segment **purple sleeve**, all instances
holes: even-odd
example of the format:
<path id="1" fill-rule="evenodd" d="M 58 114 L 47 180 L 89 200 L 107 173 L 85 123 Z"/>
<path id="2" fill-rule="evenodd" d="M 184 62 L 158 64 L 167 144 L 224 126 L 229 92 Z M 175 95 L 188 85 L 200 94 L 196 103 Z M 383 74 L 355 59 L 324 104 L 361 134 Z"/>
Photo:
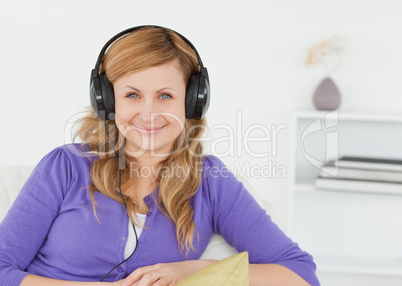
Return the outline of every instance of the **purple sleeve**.
<path id="1" fill-rule="evenodd" d="M 31 175 L 21 190 L 15 201 L 0 225 L 0 285 L 6 285 L 10 286 L 19 285 L 28 273 L 24 271 L 34 258 L 44 241 L 61 204 L 65 193 L 68 187 L 69 178 L 70 162 L 62 148 L 58 148 L 46 155 L 36 167 Z"/>
<path id="2" fill-rule="evenodd" d="M 278 264 L 288 268 L 300 276 L 311 285 L 320 285 L 315 273 L 316 266 L 311 255 L 301 250 L 297 244 L 284 234 L 260 206 L 252 196 L 219 159 L 213 156 L 208 156 L 205 161 L 205 170 L 209 188 L 213 210 L 214 223 L 213 221 L 214 232 L 221 234 L 227 242 L 240 252 L 245 251 L 249 252 L 249 262 L 257 264 L 268 263 Z"/>

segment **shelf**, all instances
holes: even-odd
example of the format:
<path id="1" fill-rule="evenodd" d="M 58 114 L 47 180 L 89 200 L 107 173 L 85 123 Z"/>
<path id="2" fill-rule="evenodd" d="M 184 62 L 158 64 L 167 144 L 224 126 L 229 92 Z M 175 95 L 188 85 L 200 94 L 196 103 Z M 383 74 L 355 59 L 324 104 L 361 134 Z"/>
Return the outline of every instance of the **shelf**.
<path id="1" fill-rule="evenodd" d="M 374 275 L 397 276 L 402 276 L 402 256 L 400 259 L 382 258 L 372 258 L 368 257 L 364 258 L 346 257 L 338 257 L 318 256 L 314 256 L 317 267 L 317 272 L 351 274 Z"/>
<path id="2" fill-rule="evenodd" d="M 389 114 L 337 111 L 312 111 L 298 111 L 293 114 L 293 122 L 291 187 L 290 232 L 294 241 L 313 256 L 317 266 L 317 272 L 324 285 L 402 285 L 402 250 L 399 245 L 402 240 L 402 220 L 398 220 L 402 215 L 402 196 L 390 193 L 332 189 L 318 189 L 315 185 L 315 180 L 320 174 L 322 165 L 327 162 L 347 155 L 351 156 L 389 158 L 402 158 L 402 114 Z"/>
<path id="3" fill-rule="evenodd" d="M 382 191 L 362 191 L 364 190 L 357 191 L 351 190 L 329 189 L 331 188 L 325 189 L 319 189 L 315 186 L 314 182 L 307 180 L 296 183 L 296 184 L 292 185 L 295 192 L 300 193 L 318 193 L 322 194 L 329 193 L 349 194 L 354 195 L 368 195 L 377 196 L 396 197 L 394 196 L 401 197 L 402 193 L 380 192 Z"/>
<path id="4" fill-rule="evenodd" d="M 336 111 L 316 111 L 313 110 L 309 111 L 298 111 L 294 114 L 296 118 L 303 119 L 312 119 L 323 118 L 324 116 L 329 119 L 338 119 L 344 121 L 352 121 L 375 122 L 385 122 L 383 123 L 392 122 L 396 123 L 398 122 L 402 123 L 402 115 L 399 113 L 392 113 L 388 114 L 372 112 L 371 113 L 363 112 L 349 112 L 340 110 Z"/>

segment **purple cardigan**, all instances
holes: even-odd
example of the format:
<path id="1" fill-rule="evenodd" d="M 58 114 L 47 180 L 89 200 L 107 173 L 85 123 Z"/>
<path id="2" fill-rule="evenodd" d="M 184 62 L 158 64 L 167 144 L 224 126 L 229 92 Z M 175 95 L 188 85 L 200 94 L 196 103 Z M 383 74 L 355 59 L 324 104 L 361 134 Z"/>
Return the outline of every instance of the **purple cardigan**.
<path id="1" fill-rule="evenodd" d="M 93 213 L 92 204 L 86 187 L 90 185 L 89 169 L 92 161 L 97 159 L 93 155 L 91 160 L 78 151 L 79 144 L 70 144 L 55 149 L 41 160 L 22 189 L 13 205 L 0 225 L 0 285 L 18 286 L 28 273 L 51 278 L 74 281 L 98 281 L 116 265 L 124 260 L 124 251 L 128 234 L 128 218 L 121 204 L 98 192 L 94 194 L 98 205 L 97 210 L 98 222 Z M 186 259 L 193 260 L 199 258 L 207 246 L 213 233 L 220 233 L 227 242 L 239 251 L 248 251 L 250 263 L 273 263 L 282 265 L 294 271 L 312 285 L 319 285 L 315 272 L 316 267 L 311 256 L 303 251 L 280 230 L 239 181 L 233 175 L 218 158 L 209 155 L 204 157 L 201 183 L 197 192 L 192 201 L 194 212 L 193 218 L 199 233 L 199 240 L 194 243 L 196 251 L 191 251 Z M 178 249 L 175 225 L 165 218 L 151 198 L 159 193 L 157 188 L 143 200 L 150 207 L 145 223 L 147 227 L 142 231 L 135 254 L 126 262 L 112 272 L 104 281 L 114 281 L 124 278 L 137 268 L 143 266 L 184 260 Z"/>

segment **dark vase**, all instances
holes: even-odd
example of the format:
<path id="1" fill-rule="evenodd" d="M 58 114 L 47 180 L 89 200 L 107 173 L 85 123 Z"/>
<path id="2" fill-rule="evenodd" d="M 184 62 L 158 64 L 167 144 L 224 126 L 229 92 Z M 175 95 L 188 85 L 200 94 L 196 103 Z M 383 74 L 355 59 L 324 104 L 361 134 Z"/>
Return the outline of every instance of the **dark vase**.
<path id="1" fill-rule="evenodd" d="M 327 77 L 318 85 L 315 91 L 313 98 L 313 102 L 315 106 L 318 110 L 335 110 L 339 107 L 341 100 L 341 96 L 339 90 L 331 78 Z"/>

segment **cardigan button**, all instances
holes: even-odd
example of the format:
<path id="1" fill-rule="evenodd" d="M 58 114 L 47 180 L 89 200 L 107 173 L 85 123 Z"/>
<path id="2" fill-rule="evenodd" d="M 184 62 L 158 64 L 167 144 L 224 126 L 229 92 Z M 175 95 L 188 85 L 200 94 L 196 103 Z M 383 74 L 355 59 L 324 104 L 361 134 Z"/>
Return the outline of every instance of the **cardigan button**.
<path id="1" fill-rule="evenodd" d="M 148 217 L 152 215 L 152 212 L 148 212 L 147 215 Z"/>
<path id="2" fill-rule="evenodd" d="M 118 272 L 122 273 L 124 270 L 121 266 L 119 267 L 118 268 Z"/>

